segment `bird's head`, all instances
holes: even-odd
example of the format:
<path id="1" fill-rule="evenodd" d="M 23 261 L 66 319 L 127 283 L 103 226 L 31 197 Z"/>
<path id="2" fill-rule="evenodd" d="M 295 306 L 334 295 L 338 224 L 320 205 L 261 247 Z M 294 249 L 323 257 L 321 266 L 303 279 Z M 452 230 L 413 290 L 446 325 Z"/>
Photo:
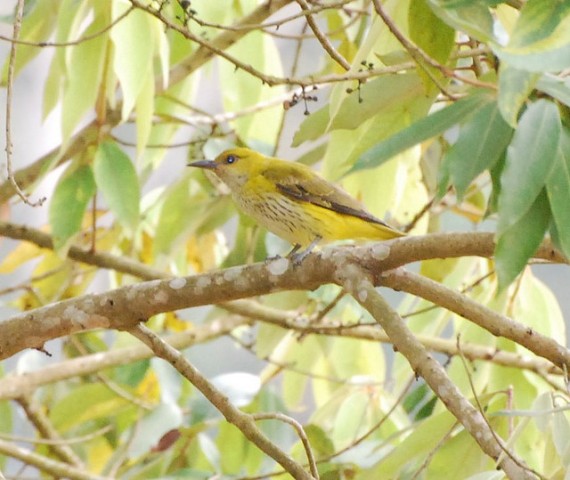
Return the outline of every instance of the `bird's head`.
<path id="1" fill-rule="evenodd" d="M 261 154 L 246 148 L 234 148 L 223 152 L 216 157 L 215 160 L 203 160 L 190 163 L 188 166 L 201 168 L 211 170 L 225 183 L 233 190 L 242 187 L 251 177 L 256 175 L 263 169 L 267 159 Z"/>

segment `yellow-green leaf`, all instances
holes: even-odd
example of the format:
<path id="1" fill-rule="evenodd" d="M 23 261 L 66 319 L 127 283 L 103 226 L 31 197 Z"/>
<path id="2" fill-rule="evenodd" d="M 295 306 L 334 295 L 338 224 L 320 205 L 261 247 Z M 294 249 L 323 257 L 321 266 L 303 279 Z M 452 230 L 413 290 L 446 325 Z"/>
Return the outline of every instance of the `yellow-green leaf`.
<path id="1" fill-rule="evenodd" d="M 132 232 L 138 224 L 139 218 L 140 186 L 134 166 L 129 157 L 114 142 L 106 141 L 100 144 L 95 155 L 93 167 L 97 186 L 102 193 L 110 209 L 121 224 L 125 224 Z"/>
<path id="2" fill-rule="evenodd" d="M 49 218 L 52 229 L 54 247 L 57 252 L 62 255 L 66 253 L 70 241 L 80 230 L 83 217 L 88 203 L 95 192 L 95 184 L 91 167 L 86 165 L 76 167 L 72 165 L 63 175 L 56 186 L 49 208 Z"/>

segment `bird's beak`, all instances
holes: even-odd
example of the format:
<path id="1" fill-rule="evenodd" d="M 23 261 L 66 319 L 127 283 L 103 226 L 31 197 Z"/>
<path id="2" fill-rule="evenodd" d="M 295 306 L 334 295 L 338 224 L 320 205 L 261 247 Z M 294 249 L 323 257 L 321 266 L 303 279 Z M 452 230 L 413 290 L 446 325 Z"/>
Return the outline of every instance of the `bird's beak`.
<path id="1" fill-rule="evenodd" d="M 201 160 L 199 161 L 198 161 L 187 164 L 187 166 L 213 170 L 217 167 L 217 165 L 215 161 L 211 160 Z"/>

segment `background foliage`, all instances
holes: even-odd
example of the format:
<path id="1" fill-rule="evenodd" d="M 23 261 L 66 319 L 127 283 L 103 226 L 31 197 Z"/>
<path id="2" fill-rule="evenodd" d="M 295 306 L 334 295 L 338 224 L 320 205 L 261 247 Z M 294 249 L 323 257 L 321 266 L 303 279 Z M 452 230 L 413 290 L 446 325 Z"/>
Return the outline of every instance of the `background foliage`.
<path id="1" fill-rule="evenodd" d="M 527 267 L 546 235 L 563 255 L 570 257 L 570 4 L 553 0 L 469 1 L 424 0 L 254 1 L 37 0 L 25 2 L 15 60 L 6 55 L 2 80 L 8 89 L 7 114 L 19 108 L 10 90 L 37 56 L 49 63 L 40 111 L 45 122 L 58 125 L 58 147 L 26 165 L 19 161 L 17 142 L 0 193 L 4 206 L 1 234 L 19 240 L 8 244 L 0 269 L 11 286 L 2 292 L 11 308 L 28 310 L 161 275 L 127 272 L 117 257 L 152 266 L 163 275 L 190 275 L 261 260 L 288 247 L 237 213 L 224 186 L 185 166 L 186 160 L 209 158 L 237 144 L 310 165 L 363 201 L 371 212 L 416 235 L 452 230 L 496 232 L 495 260 L 471 256 L 421 261 L 418 272 L 558 342 L 565 352 L 565 324 L 554 295 Z M 264 296 L 259 301 L 281 319 L 271 322 L 255 309 L 230 313 L 224 308 L 161 313 L 148 321 L 153 330 L 188 339 L 184 347 L 225 335 L 260 359 L 250 374 L 230 370 L 213 378 L 214 384 L 247 413 L 282 411 L 303 423 L 322 478 L 502 478 L 503 474 L 429 387 L 410 368 L 406 359 L 378 346 L 389 342 L 372 318 L 338 286 L 325 285 L 312 292 L 291 291 Z M 9 394 L 24 373 L 54 361 L 32 350 L 18 356 L 18 365 L 0 380 L 1 397 L 15 402 L 0 404 L 0 430 L 7 435 L 25 420 L 39 437 L 66 442 L 27 444 L 32 460 L 1 443 L 0 469 L 8 475 L 26 474 L 25 463 L 53 476 L 139 478 L 258 478 L 279 473 L 281 467 L 259 450 L 166 363 L 147 354 L 130 357 L 137 340 L 116 330 L 97 330 L 68 336 L 57 346 L 57 369 L 43 372 L 41 381 Z M 497 336 L 426 299 L 403 293 L 389 297 L 411 330 L 441 360 L 456 387 L 486 413 L 490 425 L 510 449 L 543 478 L 568 479 L 570 428 L 563 371 L 511 340 Z M 298 436 L 284 422 L 262 421 L 259 428 L 301 464 L 307 458 Z M 107 264 L 94 255 L 82 264 L 73 255 L 75 249 L 113 255 Z M 95 362 L 94 352 L 109 360 L 84 372 L 72 358 Z M 47 197 L 39 216 L 26 220 L 32 202 Z M 215 345 L 199 352 L 214 361 L 221 351 Z M 61 476 L 48 459 L 73 467 Z M 5 24 L 19 24 L 17 9 Z"/>

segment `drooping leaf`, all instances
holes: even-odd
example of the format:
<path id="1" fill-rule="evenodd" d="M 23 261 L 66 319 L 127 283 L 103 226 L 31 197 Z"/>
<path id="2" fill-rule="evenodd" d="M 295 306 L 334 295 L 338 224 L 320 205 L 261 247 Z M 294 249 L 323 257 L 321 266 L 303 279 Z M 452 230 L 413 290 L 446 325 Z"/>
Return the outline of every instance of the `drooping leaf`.
<path id="1" fill-rule="evenodd" d="M 153 48 L 149 48 L 149 43 L 141 41 L 141 32 L 150 32 L 152 17 L 141 10 L 135 10 L 111 29 L 110 36 L 113 44 L 114 56 L 113 67 L 122 90 L 122 119 L 126 120 L 133 109 L 138 97 L 147 81 L 147 77 L 152 74 Z M 131 7 L 127 2 L 113 2 L 112 13 L 113 20 L 117 18 Z"/>
<path id="2" fill-rule="evenodd" d="M 475 178 L 486 169 L 492 168 L 510 142 L 512 134 L 512 129 L 502 118 L 497 103 L 493 102 L 484 106 L 475 113 L 462 128 L 458 139 L 445 156 L 441 168 L 449 171 L 449 179 L 456 189 L 458 198 L 462 199 L 468 187 Z"/>
<path id="3" fill-rule="evenodd" d="M 494 32 L 493 19 L 488 7 L 484 2 L 477 1 L 463 2 L 451 2 L 444 0 L 428 0 L 428 3 L 436 15 L 449 25 L 456 29 L 464 32 L 470 36 L 480 41 L 486 42 L 494 39 Z"/>
<path id="4" fill-rule="evenodd" d="M 66 59 L 67 71 L 67 80 L 63 91 L 62 106 L 62 135 L 65 143 L 69 138 L 80 121 L 87 112 L 92 109 L 98 94 L 103 72 L 103 68 L 108 49 L 106 47 L 109 36 L 101 34 L 91 40 L 83 42 L 69 49 Z M 84 35 L 86 36 L 100 31 L 109 24 L 109 20 L 104 14 L 95 17 L 89 27 L 85 30 Z"/>
<path id="5" fill-rule="evenodd" d="M 49 413 L 50 419 L 54 426 L 63 432 L 65 432 L 86 422 L 97 419 L 106 418 L 110 415 L 114 415 L 119 410 L 129 407 L 129 402 L 109 389 L 104 385 L 96 383 L 97 384 L 84 384 L 76 388 L 70 392 L 53 405 Z"/>
<path id="6" fill-rule="evenodd" d="M 473 95 L 460 100 L 416 122 L 384 141 L 376 145 L 361 155 L 350 171 L 356 171 L 369 168 L 373 168 L 380 165 L 394 156 L 403 151 L 444 132 L 457 123 L 464 120 L 493 99 L 485 95 Z"/>
<path id="7" fill-rule="evenodd" d="M 509 223 L 507 227 L 502 229 L 498 235 L 495 253 L 496 269 L 499 281 L 499 291 L 503 290 L 521 273 L 540 244 L 548 227 L 550 220 L 550 209 L 546 192 L 544 188 L 535 199 L 528 210 L 513 223 Z"/>
<path id="8" fill-rule="evenodd" d="M 559 101 L 570 107 L 570 79 L 566 78 L 562 79 L 545 74 L 537 81 L 536 88 L 550 95 Z"/>
<path id="9" fill-rule="evenodd" d="M 558 241 L 565 255 L 570 259 L 570 131 L 567 127 L 563 127 L 561 134 L 558 155 L 552 171 L 547 180 L 546 186 L 554 223 L 555 223 L 558 236 Z"/>
<path id="10" fill-rule="evenodd" d="M 409 24 L 410 38 L 421 48 L 433 58 L 442 64 L 446 64 L 453 47 L 455 38 L 455 30 L 449 26 L 433 13 L 428 4 L 428 0 L 411 0 L 409 8 Z"/>
<path id="11" fill-rule="evenodd" d="M 61 0 L 45 0 L 41 2 L 34 2 L 31 9 L 26 7 L 33 2 L 26 2 L 24 5 L 24 16 L 19 34 L 19 40 L 38 43 L 45 42 L 49 39 L 57 23 L 58 14 L 61 7 Z M 33 45 L 26 45 L 20 44 L 17 48 L 17 53 L 14 64 L 14 75 L 17 76 L 22 69 L 43 50 Z M 4 87 L 6 84 L 9 60 L 7 56 L 3 66 L 0 80 L 0 84 Z M 15 20 L 11 17 L 8 22 L 12 23 Z M 4 18 L 3 21 L 9 20 Z"/>
<path id="12" fill-rule="evenodd" d="M 327 127 L 329 120 L 329 108 L 325 106 L 315 112 L 311 113 L 301 124 L 297 131 L 295 132 L 292 143 L 292 146 L 296 147 L 307 141 L 314 140 L 318 138 L 326 132 Z"/>
<path id="13" fill-rule="evenodd" d="M 506 157 L 506 150 L 500 157 L 493 167 L 489 171 L 491 177 L 492 187 L 492 191 L 488 201 L 486 216 L 498 212 L 498 201 L 500 196 L 501 188 L 501 179 L 502 173 L 504 169 Z"/>
<path id="14" fill-rule="evenodd" d="M 504 62 L 500 64 L 499 83 L 499 93 L 498 102 L 501 113 L 506 122 L 514 128 L 517 126 L 519 112 L 537 83 L 539 75 L 512 67 L 508 63 Z"/>
<path id="15" fill-rule="evenodd" d="M 94 194 L 96 189 L 93 173 L 90 166 L 84 165 L 78 167 L 74 165 L 63 174 L 56 186 L 49 208 L 49 218 L 52 229 L 54 248 L 61 256 L 65 253 L 73 236 L 80 231 L 83 217 L 88 203 Z"/>
<path id="16" fill-rule="evenodd" d="M 501 180 L 501 195 L 499 199 L 499 221 L 498 228 L 499 232 L 505 231 L 520 220 L 531 207 L 542 190 L 557 158 L 561 124 L 558 110 L 555 104 L 546 100 L 539 100 L 531 105 L 523 115 L 519 125 L 508 148 L 505 166 Z"/>
<path id="17" fill-rule="evenodd" d="M 409 33 L 411 39 L 425 52 L 432 58 L 436 60 L 443 65 L 447 65 L 450 54 L 455 44 L 455 30 L 449 26 L 433 13 L 433 11 L 429 6 L 427 0 L 410 0 L 408 19 Z M 418 65 L 417 71 L 429 91 L 433 89 L 438 90 L 438 86 L 434 82 L 430 76 L 426 73 L 425 69 L 431 70 L 431 76 L 438 78 L 440 83 L 445 84 L 450 80 L 443 78 L 442 72 L 428 65 L 424 62 L 422 66 Z"/>
<path id="18" fill-rule="evenodd" d="M 140 188 L 136 171 L 130 159 L 118 146 L 114 141 L 103 141 L 98 147 L 94 160 L 93 168 L 97 186 L 117 220 L 132 231 L 137 227 L 139 217 Z"/>
<path id="19" fill-rule="evenodd" d="M 491 45 L 496 55 L 502 60 L 517 68 L 534 72 L 545 71 L 559 71 L 570 66 L 570 3 L 553 0 L 528 0 L 523 6 L 509 42 L 505 47 L 492 43 Z"/>
<path id="20" fill-rule="evenodd" d="M 219 66 L 221 90 L 223 103 L 226 110 L 232 112 L 238 112 L 251 107 L 264 100 L 268 100 L 284 90 L 281 86 L 271 88 L 259 81 L 259 79 L 242 70 L 236 69 L 232 63 L 225 61 L 220 61 Z M 279 76 L 282 69 L 279 55 L 273 42 L 259 31 L 253 31 L 227 50 L 228 53 L 262 71 L 269 70 Z M 262 110 L 253 115 L 238 115 L 233 122 L 238 135 L 243 138 L 249 138 L 273 144 L 281 121 L 283 110 L 281 104 L 271 108 Z"/>
<path id="21" fill-rule="evenodd" d="M 196 185 L 192 173 L 179 180 L 166 192 L 160 212 L 153 246 L 155 254 L 168 253 L 172 248 L 184 235 L 188 236 L 192 233 L 207 233 L 225 222 L 235 211 L 229 196 L 219 197 L 209 196 L 203 192 L 199 192 L 194 188 Z"/>
<path id="22" fill-rule="evenodd" d="M 360 99 L 356 91 L 346 97 L 342 103 L 336 115 L 329 122 L 329 130 L 344 129 L 354 129 L 359 127 L 364 121 L 395 109 L 400 109 L 402 105 L 427 94 L 420 79 L 416 73 L 380 77 L 362 85 L 360 89 Z"/>

